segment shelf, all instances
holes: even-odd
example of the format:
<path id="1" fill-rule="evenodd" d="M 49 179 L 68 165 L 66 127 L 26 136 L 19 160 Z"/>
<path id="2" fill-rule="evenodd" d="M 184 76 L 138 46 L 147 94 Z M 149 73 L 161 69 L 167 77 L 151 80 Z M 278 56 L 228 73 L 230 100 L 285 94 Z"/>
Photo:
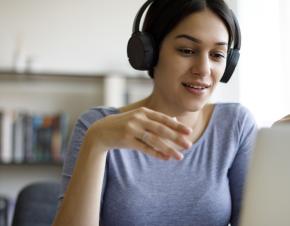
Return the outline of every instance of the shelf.
<path id="1" fill-rule="evenodd" d="M 57 80 L 68 80 L 72 81 L 89 80 L 95 81 L 104 79 L 105 75 L 89 74 L 76 74 L 56 73 L 48 73 L 50 72 L 44 73 L 35 73 L 37 72 L 31 73 L 19 73 L 12 71 L 0 71 L 0 79 L 3 80 L 10 81 L 21 80 L 46 80 L 50 79 Z"/>
<path id="2" fill-rule="evenodd" d="M 61 162 L 18 162 L 20 163 L 16 162 L 4 163 L 0 162 L 0 166 L 10 166 L 8 167 L 13 166 L 62 166 L 63 163 Z"/>
<path id="3" fill-rule="evenodd" d="M 136 75 L 132 75 L 119 73 L 110 72 L 106 73 L 89 73 L 85 72 L 83 73 L 77 72 L 79 73 L 59 72 L 50 71 L 42 72 L 26 72 L 20 73 L 16 71 L 4 70 L 0 70 L 0 79 L 35 79 L 52 78 L 57 79 L 61 78 L 78 79 L 103 79 L 109 77 L 116 77 L 116 76 L 128 79 L 134 78 L 132 79 L 151 79 L 146 74 L 142 73 L 137 73 Z"/>
<path id="4" fill-rule="evenodd" d="M 114 73 L 80 73 L 56 72 L 48 71 L 44 72 L 22 73 L 0 69 L 0 108 L 3 111 L 12 112 L 13 117 L 9 117 L 14 120 L 18 113 L 37 114 L 41 115 L 65 113 L 68 114 L 68 139 L 71 134 L 72 129 L 79 116 L 92 107 L 97 106 L 111 106 L 118 107 L 139 100 L 151 93 L 153 80 L 148 77 L 145 73 L 141 74 L 138 71 L 136 75 L 130 75 Z M 53 158 L 57 161 L 54 161 L 50 158 L 46 158 L 47 161 L 37 161 L 38 158 L 30 161 L 26 158 L 16 158 L 15 162 L 11 158 L 5 162 L 0 162 L 0 193 L 11 199 L 15 199 L 22 187 L 30 183 L 40 181 L 60 181 L 63 163 L 60 158 Z M 6 139 L 8 133 L 5 133 Z"/>

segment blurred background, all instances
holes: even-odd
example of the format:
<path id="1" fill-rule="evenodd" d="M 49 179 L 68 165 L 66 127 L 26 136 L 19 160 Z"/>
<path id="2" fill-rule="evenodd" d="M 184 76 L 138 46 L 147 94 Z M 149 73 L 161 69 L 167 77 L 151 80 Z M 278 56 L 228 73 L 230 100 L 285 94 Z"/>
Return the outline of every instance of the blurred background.
<path id="1" fill-rule="evenodd" d="M 40 180 L 58 180 L 61 169 L 62 156 L 73 125 L 79 114 L 96 105 L 119 106 L 135 101 L 149 94 L 152 88 L 152 82 L 145 73 L 133 70 L 127 61 L 126 46 L 132 30 L 132 23 L 137 11 L 145 0 L 46 0 L 0 0 L 0 163 L 0 200 L 9 200 L 9 215 L 11 219 L 14 201 L 19 191 L 25 184 Z M 290 2 L 285 0 L 227 0 L 229 4 L 238 17 L 242 33 L 242 45 L 240 62 L 234 75 L 228 84 L 220 84 L 211 101 L 215 102 L 240 102 L 250 109 L 260 127 L 268 127 L 276 120 L 290 113 L 290 41 Z M 4 215 L 0 204 L 0 222 Z"/>
<path id="2" fill-rule="evenodd" d="M 52 75 L 56 74 L 92 76 L 115 75 L 112 77 L 142 77 L 143 73 L 134 70 L 129 66 L 126 55 L 126 45 L 131 33 L 133 19 L 143 0 L 125 0 L 121 1 L 109 0 L 58 0 L 44 1 L 28 0 L 24 1 L 10 0 L 0 0 L 0 71 L 5 72 L 12 72 L 42 74 Z M 242 33 L 242 46 L 240 63 L 233 80 L 228 84 L 221 86 L 212 101 L 238 101 L 250 108 L 260 126 L 268 126 L 276 119 L 290 111 L 288 84 L 289 84 L 289 45 L 290 27 L 289 2 L 284 0 L 271 1 L 267 0 L 262 2 L 257 0 L 227 0 L 229 4 L 237 14 L 240 22 Z M 1 94 L 0 106 L 6 106 L 5 99 Z M 89 92 L 89 87 L 83 86 L 80 91 Z M 13 89 L 15 82 L 8 89 Z M 46 109 L 51 109 L 49 102 Z"/>

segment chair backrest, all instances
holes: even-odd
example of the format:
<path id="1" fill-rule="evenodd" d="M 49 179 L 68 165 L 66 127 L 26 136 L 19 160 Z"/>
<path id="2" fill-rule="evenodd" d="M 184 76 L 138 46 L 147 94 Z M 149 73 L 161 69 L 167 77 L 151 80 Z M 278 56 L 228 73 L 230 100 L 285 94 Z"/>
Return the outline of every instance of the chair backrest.
<path id="1" fill-rule="evenodd" d="M 54 217 L 56 213 L 57 207 L 57 197 L 59 193 L 59 189 L 60 185 L 58 183 L 50 182 L 39 182 L 37 183 L 29 184 L 22 189 L 17 197 L 15 209 L 12 224 L 12 226 L 51 226 Z"/>

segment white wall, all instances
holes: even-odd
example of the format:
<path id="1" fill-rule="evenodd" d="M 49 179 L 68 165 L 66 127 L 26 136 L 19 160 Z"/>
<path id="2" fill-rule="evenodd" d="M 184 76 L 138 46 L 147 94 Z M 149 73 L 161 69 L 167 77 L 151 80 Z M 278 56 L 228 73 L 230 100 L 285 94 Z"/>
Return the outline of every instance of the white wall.
<path id="1" fill-rule="evenodd" d="M 289 13 L 290 5 L 289 1 L 282 0 L 276 1 L 267 0 L 263 1 L 263 5 L 261 8 L 261 1 L 257 0 L 241 0 L 239 4 L 240 18 L 243 35 L 243 51 L 240 64 L 242 79 L 240 82 L 240 98 L 241 102 L 246 104 L 252 110 L 257 121 L 260 126 L 270 126 L 273 122 L 290 113 L 290 91 L 289 87 L 290 81 L 290 72 L 289 68 L 290 56 L 290 46 L 289 42 L 290 36 L 290 15 Z"/>
<path id="2" fill-rule="evenodd" d="M 31 67 L 36 70 L 77 71 L 88 72 L 117 71 L 129 71 L 131 70 L 127 61 L 126 52 L 127 41 L 130 36 L 132 27 L 132 22 L 136 11 L 143 2 L 143 0 L 53 0 L 46 1 L 40 0 L 27 0 L 23 1 L 15 0 L 0 0 L 0 68 L 13 66 L 13 56 L 16 49 L 20 49 L 21 53 L 21 58 L 32 59 Z"/>

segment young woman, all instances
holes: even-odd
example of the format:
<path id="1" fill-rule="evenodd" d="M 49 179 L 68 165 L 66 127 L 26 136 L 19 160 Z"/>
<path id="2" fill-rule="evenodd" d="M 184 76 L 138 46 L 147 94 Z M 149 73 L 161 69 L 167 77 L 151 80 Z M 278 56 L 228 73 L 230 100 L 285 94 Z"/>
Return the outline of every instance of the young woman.
<path id="1" fill-rule="evenodd" d="M 133 40 L 129 41 L 128 52 L 131 64 L 138 69 L 148 70 L 154 81 L 154 87 L 151 95 L 144 99 L 121 108 L 107 107 L 96 107 L 81 115 L 75 126 L 69 147 L 66 153 L 62 178 L 62 191 L 59 210 L 53 226 L 95 226 L 99 225 L 106 226 L 187 226 L 191 225 L 202 226 L 216 226 L 237 225 L 247 164 L 256 129 L 255 122 L 247 109 L 238 104 L 225 103 L 211 104 L 208 101 L 220 80 L 227 81 L 231 75 L 238 60 L 239 36 L 238 25 L 232 13 L 223 0 L 156 0 L 146 2 L 139 12 L 134 26 L 138 26 L 138 21 L 145 8 L 149 6 L 143 27 L 144 34 L 135 30 Z"/>

